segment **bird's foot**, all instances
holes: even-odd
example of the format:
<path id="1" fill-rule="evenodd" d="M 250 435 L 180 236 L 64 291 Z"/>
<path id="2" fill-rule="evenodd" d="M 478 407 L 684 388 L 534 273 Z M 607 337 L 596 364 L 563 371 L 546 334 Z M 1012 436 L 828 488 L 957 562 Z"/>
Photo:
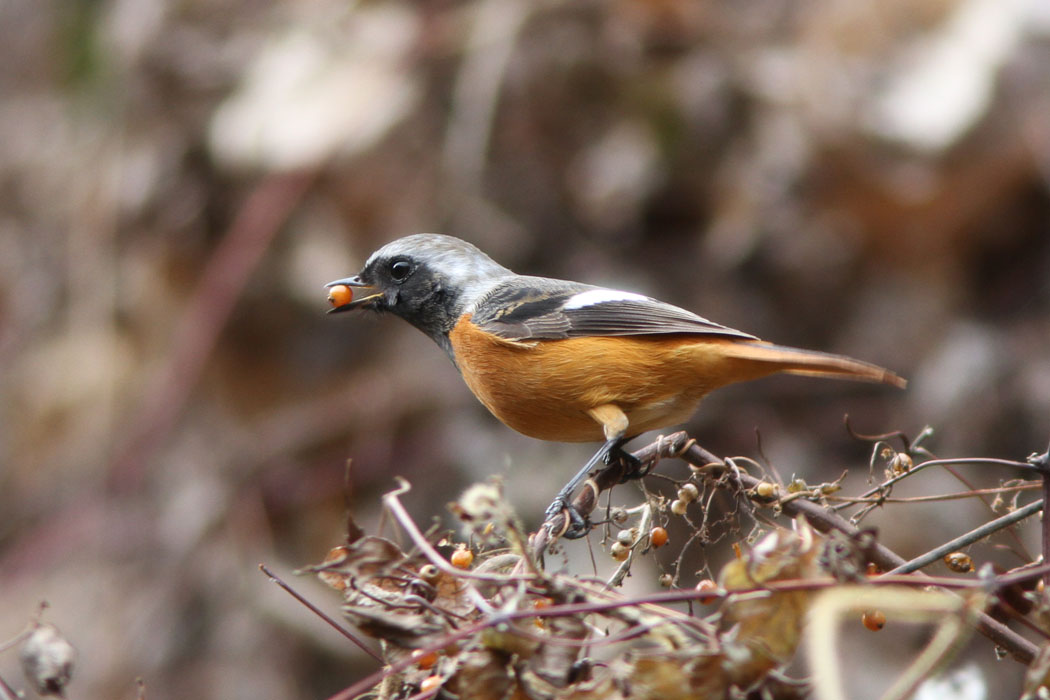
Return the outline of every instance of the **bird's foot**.
<path id="1" fill-rule="evenodd" d="M 551 532 L 559 537 L 569 539 L 580 539 L 590 531 L 590 524 L 587 518 L 578 511 L 563 495 L 559 494 L 545 511 L 545 520 L 552 528 L 557 524 L 559 515 L 564 517 L 562 532 Z"/>
<path id="2" fill-rule="evenodd" d="M 619 483 L 623 483 L 644 477 L 648 472 L 651 465 L 644 462 L 629 452 L 619 447 L 616 447 L 608 452 L 603 460 L 608 467 L 619 465 L 622 474 Z"/>

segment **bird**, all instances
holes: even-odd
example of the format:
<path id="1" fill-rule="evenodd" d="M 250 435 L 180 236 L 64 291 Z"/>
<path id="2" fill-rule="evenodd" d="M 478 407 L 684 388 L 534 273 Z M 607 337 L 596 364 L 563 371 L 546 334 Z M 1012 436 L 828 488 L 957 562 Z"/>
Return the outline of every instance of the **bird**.
<path id="1" fill-rule="evenodd" d="M 905 388 L 906 380 L 886 368 L 840 355 L 772 344 L 750 334 L 713 322 L 685 309 L 642 294 L 565 280 L 516 274 L 465 240 L 442 234 L 420 233 L 393 240 L 370 255 L 359 274 L 328 283 L 332 314 L 362 309 L 399 316 L 435 341 L 447 354 L 470 390 L 495 417 L 519 433 L 542 440 L 565 442 L 603 442 L 601 448 L 558 493 L 546 512 L 548 522 L 559 512 L 567 515 L 564 538 L 583 537 L 590 525 L 571 505 L 571 495 L 596 466 L 635 459 L 622 446 L 638 434 L 685 423 L 695 412 L 704 395 L 726 385 L 779 373 L 858 380 Z"/>

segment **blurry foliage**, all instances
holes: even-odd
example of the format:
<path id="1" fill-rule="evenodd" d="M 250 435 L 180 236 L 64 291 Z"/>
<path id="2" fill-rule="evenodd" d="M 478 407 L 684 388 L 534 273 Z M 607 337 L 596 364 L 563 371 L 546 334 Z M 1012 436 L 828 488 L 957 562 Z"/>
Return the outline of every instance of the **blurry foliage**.
<path id="1" fill-rule="evenodd" d="M 1048 599 L 1035 580 L 1047 571 L 1020 548 L 1012 548 L 1025 564 L 997 576 L 988 565 L 979 576 L 948 577 L 932 574 L 939 555 L 908 562 L 877 541 L 876 531 L 853 524 L 888 503 L 979 497 L 973 492 L 911 500 L 891 497 L 899 482 L 937 465 L 936 458 L 911 464 L 909 452 L 893 452 L 893 464 L 870 494 L 848 497 L 833 485 L 777 484 L 760 478 L 761 466 L 743 459 L 722 460 L 696 447 L 684 433 L 675 433 L 634 453 L 651 467 L 660 456 L 679 456 L 691 465 L 688 479 L 647 478 L 643 502 L 635 506 L 606 505 L 607 521 L 597 521 L 587 541 L 593 558 L 589 576 L 558 567 L 565 545 L 550 538 L 562 516 L 557 514 L 538 532 L 527 536 L 496 480 L 470 487 L 450 509 L 464 525 L 459 537 L 435 527 L 424 535 L 399 499 L 411 489 L 406 481 L 382 498 L 394 531 L 409 547 L 365 532 L 351 519 L 345 544 L 333 549 L 320 566 L 308 568 L 341 593 L 352 640 L 356 631 L 379 640 L 384 666 L 335 695 L 334 700 L 364 697 L 557 698 L 814 698 L 836 700 L 861 692 L 888 700 L 912 697 L 946 697 L 946 686 L 959 681 L 959 671 L 937 675 L 962 651 L 974 628 L 995 643 L 995 655 L 1033 665 L 1026 683 L 1033 693 L 1044 681 L 1046 663 L 1039 647 L 994 621 L 1031 615 L 1028 626 L 1048 638 L 1043 611 Z M 848 657 L 843 641 L 855 635 L 860 623 L 870 631 L 900 637 L 902 622 L 930 632 L 928 641 L 914 641 L 875 675 L 866 676 Z M 727 529 L 734 535 L 733 554 L 720 567 L 718 579 L 680 587 L 682 561 L 709 566 L 718 534 L 695 511 L 710 511 L 714 494 L 736 502 Z M 988 679 L 964 666 L 969 697 L 989 697 Z M 791 663 L 805 638 L 808 651 L 805 676 L 793 679 Z M 974 532 L 966 546 L 1000 532 L 1008 525 L 999 519 Z M 662 526 L 676 519 L 686 535 L 671 545 Z M 595 517 L 594 498 L 581 494 L 573 504 Z M 1020 522 L 1038 510 L 1007 508 L 1010 523 Z M 597 475 L 593 489 L 604 492 L 620 479 Z M 1002 494 L 1038 488 L 1032 480 L 1001 489 Z M 675 563 L 657 577 L 669 561 L 655 552 L 667 546 Z M 834 509 L 857 508 L 848 521 L 834 513 Z M 794 518 L 789 528 L 773 522 L 781 515 Z M 1047 453 L 1028 463 L 1050 466 Z M 926 455 L 916 440 L 908 451 Z M 672 502 L 667 492 L 672 483 L 679 499 Z M 875 453 L 887 449 L 876 437 Z"/>
<path id="2" fill-rule="evenodd" d="M 0 270 L 0 629 L 17 630 L 41 598 L 81 656 L 74 687 L 80 697 L 130 697 L 141 675 L 151 697 L 320 697 L 371 666 L 268 587 L 253 567 L 260 559 L 286 571 L 319 556 L 344 518 L 344 460 L 354 458 L 348 497 L 362 523 L 378 517 L 376 498 L 399 473 L 417 484 L 406 505 L 426 514 L 483 475 L 502 472 L 522 514 L 534 516 L 585 451 L 527 440 L 494 423 L 470 397 L 441 353 L 415 332 L 385 320 L 326 318 L 322 283 L 353 272 L 376 245 L 409 232 L 432 229 L 466 237 L 515 270 L 637 289 L 778 342 L 845 352 L 891 367 L 913 380 L 907 395 L 798 380 L 773 380 L 712 396 L 690 427 L 717 454 L 755 454 L 755 427 L 770 463 L 813 482 L 864 475 L 863 452 L 837 425 L 846 411 L 864 431 L 935 424 L 942 453 L 1022 456 L 1046 439 L 1050 399 L 1050 121 L 1050 19 L 1042 0 L 964 0 L 708 3 L 675 0 L 560 3 L 513 0 L 398 2 L 168 3 L 161 0 L 15 1 L 0 4 Z M 942 541 L 982 521 L 981 510 L 950 505 L 878 523 L 897 548 L 922 551 L 918 533 Z"/>

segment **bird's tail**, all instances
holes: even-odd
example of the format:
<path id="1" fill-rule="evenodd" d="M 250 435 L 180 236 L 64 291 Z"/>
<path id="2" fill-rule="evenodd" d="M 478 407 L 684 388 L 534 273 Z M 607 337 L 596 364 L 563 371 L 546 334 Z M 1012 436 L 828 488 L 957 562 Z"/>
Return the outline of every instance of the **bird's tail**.
<path id="1" fill-rule="evenodd" d="M 891 371 L 876 365 L 844 356 L 796 348 L 774 345 L 763 342 L 732 342 L 725 347 L 726 356 L 751 362 L 768 367 L 768 373 L 781 372 L 798 375 L 845 379 L 887 384 L 900 388 L 906 387 L 908 381 Z"/>

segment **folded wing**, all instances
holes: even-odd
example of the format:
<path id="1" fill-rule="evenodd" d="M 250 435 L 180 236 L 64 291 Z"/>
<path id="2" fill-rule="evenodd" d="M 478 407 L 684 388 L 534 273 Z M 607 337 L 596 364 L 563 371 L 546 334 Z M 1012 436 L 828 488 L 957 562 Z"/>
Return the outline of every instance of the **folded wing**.
<path id="1" fill-rule="evenodd" d="M 496 287 L 480 300 L 473 312 L 473 321 L 484 330 L 507 340 L 554 339 L 594 336 L 617 336 L 667 334 L 691 334 L 734 339 L 756 339 L 752 335 L 715 323 L 684 309 L 638 294 L 565 281 L 542 278 L 520 277 L 513 282 Z"/>

